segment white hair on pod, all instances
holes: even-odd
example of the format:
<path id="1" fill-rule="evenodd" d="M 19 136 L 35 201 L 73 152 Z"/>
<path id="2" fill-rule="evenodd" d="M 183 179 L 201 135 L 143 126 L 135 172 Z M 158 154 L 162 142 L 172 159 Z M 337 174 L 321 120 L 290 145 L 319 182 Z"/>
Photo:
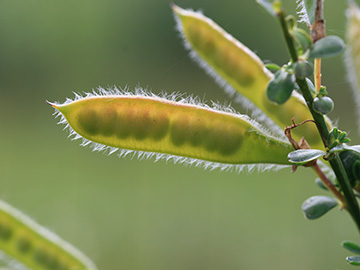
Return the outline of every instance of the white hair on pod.
<path id="1" fill-rule="evenodd" d="M 60 117 L 58 124 L 65 124 L 64 128 L 69 130 L 69 137 L 72 137 L 72 140 L 82 140 L 80 146 L 89 147 L 94 151 L 102 151 L 110 155 L 116 153 L 120 157 L 127 157 L 141 159 L 152 159 L 156 162 L 160 160 L 164 160 L 167 162 L 172 162 L 176 164 L 183 164 L 186 166 L 192 166 L 201 167 L 205 169 L 213 170 L 218 169 L 222 171 L 240 172 L 244 171 L 249 173 L 255 171 L 261 172 L 271 170 L 275 171 L 290 166 L 288 165 L 266 164 L 245 164 L 241 165 L 237 164 L 232 164 L 220 163 L 197 159 L 161 153 L 132 150 L 116 148 L 93 142 L 83 137 L 73 130 L 65 118 L 57 109 L 54 114 L 56 118 Z M 138 86 L 135 90 L 134 93 L 129 91 L 127 87 L 120 89 L 116 87 L 106 89 L 99 87 L 91 92 L 81 95 L 78 93 L 74 93 L 75 97 L 72 99 L 67 98 L 64 103 L 53 103 L 56 105 L 64 105 L 84 98 L 104 96 L 131 96 L 146 97 L 156 99 L 165 99 L 168 101 L 190 105 L 211 110 L 234 114 L 242 118 L 251 123 L 254 127 L 253 131 L 265 133 L 268 137 L 273 138 L 277 141 L 287 142 L 284 140 L 279 140 L 278 136 L 272 134 L 271 131 L 266 129 L 258 123 L 251 119 L 247 116 L 238 114 L 232 107 L 219 104 L 214 102 L 210 106 L 200 100 L 200 98 L 192 96 L 186 96 L 177 92 L 170 94 L 163 92 L 158 95 L 153 93 Z"/>
<path id="2" fill-rule="evenodd" d="M 298 7 L 296 8 L 300 11 L 297 12 L 299 16 L 299 22 L 301 22 L 305 23 L 309 26 L 311 26 L 310 20 L 306 9 L 305 2 L 304 0 L 297 0 Z"/>
<path id="3" fill-rule="evenodd" d="M 278 137 L 281 137 L 282 139 L 286 139 L 283 129 L 277 125 L 274 121 L 248 99 L 240 94 L 222 77 L 204 60 L 201 58 L 195 50 L 193 50 L 191 44 L 187 40 L 185 36 L 184 31 L 181 20 L 176 14 L 174 15 L 176 22 L 176 28 L 179 33 L 181 38 L 183 42 L 184 47 L 189 51 L 189 55 L 191 59 L 199 65 L 209 76 L 213 78 L 218 85 L 237 103 L 241 104 L 244 109 L 251 112 L 251 117 L 264 124 Z M 203 15 L 201 11 L 185 10 L 182 12 L 191 12 L 191 15 L 201 17 L 201 19 L 206 20 L 210 24 L 216 29 L 223 31 L 217 24 L 210 19 Z M 233 41 L 245 51 L 250 51 L 249 49 L 238 41 L 232 36 L 226 32 L 226 38 Z M 264 66 L 264 71 L 271 76 L 273 76 L 270 71 L 268 71 Z"/>

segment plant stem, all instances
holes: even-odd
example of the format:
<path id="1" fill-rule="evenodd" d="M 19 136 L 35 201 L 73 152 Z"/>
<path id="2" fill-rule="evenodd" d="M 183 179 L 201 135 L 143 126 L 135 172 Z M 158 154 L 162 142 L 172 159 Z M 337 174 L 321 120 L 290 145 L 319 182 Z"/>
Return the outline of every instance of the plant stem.
<path id="1" fill-rule="evenodd" d="M 314 61 L 314 78 L 315 90 L 317 94 L 320 90 L 321 86 L 321 58 L 316 58 Z"/>
<path id="2" fill-rule="evenodd" d="M 333 169 L 338 181 L 346 202 L 346 208 L 352 217 L 357 226 L 360 233 L 360 209 L 354 194 L 347 174 L 342 163 L 338 154 L 334 154 L 336 155 L 329 161 L 332 168 Z M 328 128 L 325 122 L 324 116 L 316 112 L 313 108 L 313 96 L 305 79 L 296 77 L 296 81 L 298 85 L 315 122 L 325 147 L 328 147 L 328 143 L 327 140 L 329 132 Z M 283 9 L 278 15 L 285 39 L 293 62 L 297 62 L 298 57 L 294 42 L 289 32 L 286 21 Z"/>
<path id="3" fill-rule="evenodd" d="M 342 204 L 342 208 L 347 208 L 347 205 L 343 195 L 341 194 L 333 184 L 326 176 L 321 169 L 317 163 L 310 167 L 312 167 L 323 183 L 338 199 Z"/>
<path id="4" fill-rule="evenodd" d="M 290 54 L 293 61 L 294 62 L 296 62 L 298 60 L 298 56 L 296 50 L 293 39 L 289 33 L 287 23 L 285 18 L 285 14 L 284 10 L 281 10 L 278 14 L 279 20 L 280 18 L 280 23 L 283 30 L 283 32 L 287 46 L 288 49 Z"/>

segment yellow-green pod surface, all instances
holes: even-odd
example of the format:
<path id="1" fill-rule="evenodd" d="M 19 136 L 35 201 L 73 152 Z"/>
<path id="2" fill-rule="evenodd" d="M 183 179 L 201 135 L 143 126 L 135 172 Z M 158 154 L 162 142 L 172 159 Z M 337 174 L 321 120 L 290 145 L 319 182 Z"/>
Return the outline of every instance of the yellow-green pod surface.
<path id="1" fill-rule="evenodd" d="M 200 13 L 182 9 L 174 5 L 173 9 L 178 23 L 178 27 L 184 38 L 186 46 L 190 49 L 192 55 L 208 73 L 214 76 L 220 83 L 229 85 L 263 112 L 278 125 L 283 128 L 292 124 L 291 119 L 294 117 L 297 123 L 301 122 L 312 117 L 306 105 L 299 97 L 294 95 L 285 103 L 281 105 L 277 105 L 271 102 L 266 95 L 266 89 L 269 82 L 273 76 L 265 67 L 260 59 L 249 49 L 221 28 L 210 19 Z M 296 139 L 300 139 L 303 135 L 313 148 L 323 148 L 322 142 L 315 125 L 308 124 L 300 127 L 293 130 L 293 134 Z"/>
<path id="2" fill-rule="evenodd" d="M 348 46 L 347 53 L 346 62 L 348 69 L 349 78 L 352 85 L 352 89 L 353 89 L 357 105 L 359 120 L 360 118 L 360 11 L 359 7 L 354 3 L 356 2 L 351 1 L 350 6 L 347 12 L 347 40 Z M 360 124 L 359 129 L 360 131 Z"/>
<path id="3" fill-rule="evenodd" d="M 97 270 L 96 266 L 78 250 L 54 234 L 50 232 L 13 207 L 0 200 L 0 250 L 6 253 L 13 260 L 24 265 L 26 269 L 37 270 Z M 22 269 L 22 267 L 17 267 L 17 269 Z"/>
<path id="4" fill-rule="evenodd" d="M 289 165 L 287 155 L 292 149 L 289 143 L 281 141 L 266 134 L 257 127 L 244 116 L 220 111 L 200 106 L 171 101 L 162 98 L 137 95 L 132 96 L 126 95 L 113 95 L 108 96 L 98 96 L 88 97 L 62 105 L 52 105 L 64 116 L 67 122 L 73 130 L 84 138 L 93 142 L 116 148 L 158 153 L 185 157 L 218 163 L 233 164 L 245 164 L 264 163 Z"/>

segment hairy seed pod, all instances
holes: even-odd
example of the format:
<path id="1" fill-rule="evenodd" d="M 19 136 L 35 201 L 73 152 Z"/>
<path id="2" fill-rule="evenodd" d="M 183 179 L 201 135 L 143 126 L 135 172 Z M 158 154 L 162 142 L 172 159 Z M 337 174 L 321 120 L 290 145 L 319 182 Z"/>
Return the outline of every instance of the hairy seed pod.
<path id="1" fill-rule="evenodd" d="M 251 103 L 255 106 L 254 111 L 259 110 L 264 113 L 272 121 L 269 125 L 273 126 L 274 121 L 279 126 L 283 128 L 292 124 L 291 120 L 294 116 L 296 122 L 300 122 L 308 119 L 313 119 L 304 101 L 295 92 L 286 103 L 279 105 L 272 103 L 266 96 L 266 88 L 273 76 L 265 67 L 261 60 L 249 49 L 221 28 L 210 19 L 200 13 L 182 9 L 174 5 L 173 8 L 176 19 L 178 23 L 178 28 L 184 39 L 185 45 L 191 52 L 191 56 L 212 76 L 214 76 L 217 82 L 226 89 L 230 91 L 236 90 L 243 98 L 236 101 L 240 101 L 247 105 Z M 324 147 L 315 125 L 305 125 L 293 130 L 294 137 L 298 140 L 303 136 L 313 148 L 322 148 Z M 327 119 L 330 128 L 331 125 Z"/>
<path id="2" fill-rule="evenodd" d="M 4 252 L 18 262 L 33 270 L 65 270 L 72 269 L 97 270 L 96 266 L 78 250 L 57 236 L 35 222 L 15 208 L 0 200 L 0 250 Z"/>
<path id="3" fill-rule="evenodd" d="M 94 96 L 81 99 L 61 105 L 50 104 L 62 114 L 72 129 L 79 135 L 87 140 L 103 145 L 116 148 L 157 153 L 170 155 L 181 156 L 193 159 L 225 164 L 249 164 L 264 163 L 288 165 L 287 155 L 292 149 L 289 143 L 277 139 L 265 133 L 253 122 L 244 116 L 181 102 L 170 101 L 163 98 L 140 95 L 111 95 L 107 96 Z"/>
<path id="4" fill-rule="evenodd" d="M 360 10 L 354 1 L 349 1 L 350 3 L 349 9 L 347 11 L 347 25 L 346 32 L 348 47 L 346 51 L 346 57 L 345 59 L 348 72 L 348 76 L 351 83 L 355 99 L 357 106 L 357 110 L 358 118 L 360 121 Z M 358 120 L 359 131 L 360 133 L 360 122 Z"/>

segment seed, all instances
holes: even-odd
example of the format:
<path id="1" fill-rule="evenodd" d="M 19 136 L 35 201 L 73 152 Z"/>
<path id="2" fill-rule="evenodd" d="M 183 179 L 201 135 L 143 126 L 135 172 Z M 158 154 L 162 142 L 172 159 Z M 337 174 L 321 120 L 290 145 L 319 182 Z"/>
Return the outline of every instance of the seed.
<path id="1" fill-rule="evenodd" d="M 3 240 L 8 240 L 10 239 L 12 235 L 12 231 L 10 227 L 8 227 L 10 226 L 4 223 L 0 223 L 0 238 Z"/>
<path id="2" fill-rule="evenodd" d="M 31 250 L 32 245 L 31 244 L 30 240 L 26 237 L 25 236 L 21 236 L 17 241 L 17 249 L 22 253 L 26 253 Z"/>
<path id="3" fill-rule="evenodd" d="M 88 108 L 83 108 L 79 113 L 78 119 L 79 123 L 86 132 L 92 135 L 96 135 L 99 131 L 99 117 L 97 113 L 94 109 Z"/>

